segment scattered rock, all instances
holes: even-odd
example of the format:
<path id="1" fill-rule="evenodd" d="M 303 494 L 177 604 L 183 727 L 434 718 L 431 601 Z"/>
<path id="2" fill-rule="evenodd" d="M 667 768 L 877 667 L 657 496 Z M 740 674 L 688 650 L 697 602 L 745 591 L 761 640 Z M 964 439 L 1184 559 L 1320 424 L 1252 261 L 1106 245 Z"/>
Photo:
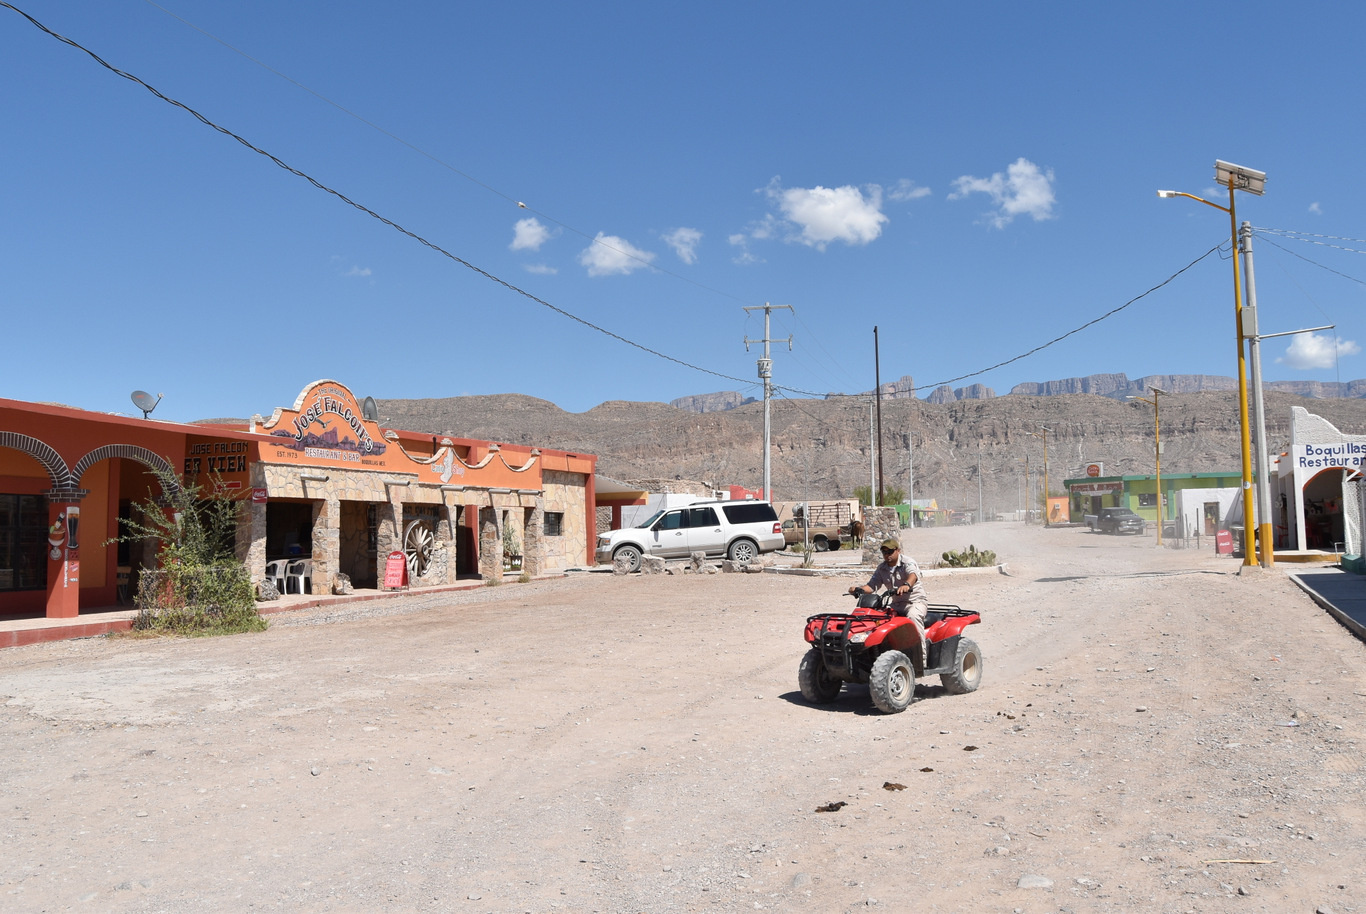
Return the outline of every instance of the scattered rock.
<path id="1" fill-rule="evenodd" d="M 1051 889 L 1054 881 L 1041 875 L 1027 874 L 1021 876 L 1017 883 L 1017 888 L 1032 889 Z"/>
<path id="2" fill-rule="evenodd" d="M 335 595 L 346 595 L 354 593 L 354 589 L 349 575 L 339 572 L 334 577 L 332 585 L 332 593 Z"/>

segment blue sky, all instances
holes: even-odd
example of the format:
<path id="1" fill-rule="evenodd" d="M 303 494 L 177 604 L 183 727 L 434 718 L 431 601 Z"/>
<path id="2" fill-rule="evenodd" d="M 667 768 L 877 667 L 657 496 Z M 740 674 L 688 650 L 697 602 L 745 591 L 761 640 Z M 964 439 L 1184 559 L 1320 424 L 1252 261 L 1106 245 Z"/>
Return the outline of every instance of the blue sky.
<path id="1" fill-rule="evenodd" d="M 18 9 L 272 155 L 460 260 L 455 260 L 357 210 L 0 7 L 0 112 L 7 140 L 0 148 L 0 300 L 7 337 L 0 395 L 133 414 L 132 389 L 166 394 L 156 417 L 177 420 L 268 413 L 323 376 L 380 399 L 522 392 L 579 412 L 607 400 L 658 400 L 733 388 L 754 396 L 763 317 L 745 306 L 792 305 L 773 314 L 775 383 L 807 392 L 870 390 L 874 327 L 878 326 L 883 381 L 913 374 L 917 386 L 984 384 L 1004 395 L 1014 384 L 1105 372 L 1235 374 L 1229 217 L 1190 200 L 1156 198 L 1161 188 L 1229 201 L 1212 179 L 1215 158 L 1268 172 L 1266 196 L 1238 195 L 1238 217 L 1261 229 L 1253 243 L 1263 334 L 1336 323 L 1336 333 L 1268 340 L 1262 347 L 1266 379 L 1350 380 L 1366 376 L 1366 180 L 1357 180 L 1366 124 L 1360 90 L 1366 5 L 1333 3 L 1199 3 L 550 3 L 17 0 Z M 1166 280 L 1222 241 L 1226 248 L 1114 315 L 1031 356 L 979 374 L 1104 315 Z"/>

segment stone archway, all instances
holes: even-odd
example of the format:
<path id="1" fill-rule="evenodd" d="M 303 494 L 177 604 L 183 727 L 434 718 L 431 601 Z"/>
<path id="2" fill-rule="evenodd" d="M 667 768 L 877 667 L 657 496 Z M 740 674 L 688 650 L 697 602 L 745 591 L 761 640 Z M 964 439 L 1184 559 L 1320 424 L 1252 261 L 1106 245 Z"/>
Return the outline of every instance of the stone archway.
<path id="1" fill-rule="evenodd" d="M 174 491 L 179 491 L 179 484 L 174 471 L 169 462 L 159 454 L 146 448 L 123 444 L 101 446 L 82 457 L 70 475 L 74 483 L 78 483 L 86 471 L 95 464 L 105 459 L 118 458 L 130 459 L 143 464 L 164 478 L 165 483 Z"/>
<path id="2" fill-rule="evenodd" d="M 52 483 L 52 491 L 58 496 L 69 494 L 74 496 L 80 476 L 72 474 L 65 461 L 55 449 L 38 439 L 14 432 L 0 432 L 0 447 L 8 447 L 25 453 L 37 460 L 47 472 Z"/>

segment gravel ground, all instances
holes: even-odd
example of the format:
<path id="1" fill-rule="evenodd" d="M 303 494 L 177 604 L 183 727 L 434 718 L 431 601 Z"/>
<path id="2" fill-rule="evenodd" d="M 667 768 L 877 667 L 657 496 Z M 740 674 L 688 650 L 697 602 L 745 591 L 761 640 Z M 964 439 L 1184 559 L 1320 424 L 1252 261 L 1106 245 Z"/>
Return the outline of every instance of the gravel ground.
<path id="1" fill-rule="evenodd" d="M 922 560 L 969 543 L 998 551 L 1009 574 L 927 574 L 931 599 L 979 609 L 984 622 L 970 631 L 985 655 L 982 689 L 957 697 L 922 679 L 916 704 L 898 716 L 874 712 L 865 687 L 849 686 L 834 705 L 810 707 L 795 687 L 806 615 L 849 607 L 839 592 L 867 573 L 645 576 L 577 574 L 562 580 L 345 605 L 274 616 L 266 634 L 195 640 L 106 638 L 0 651 L 0 788 L 7 816 L 0 838 L 0 908 L 6 911 L 725 912 L 745 910 L 1007 912 L 1350 912 L 1366 909 L 1366 808 L 1360 744 L 1366 728 L 1366 649 L 1279 573 L 1240 573 L 1237 560 L 1080 531 L 993 525 L 907 532 L 907 551 Z"/>

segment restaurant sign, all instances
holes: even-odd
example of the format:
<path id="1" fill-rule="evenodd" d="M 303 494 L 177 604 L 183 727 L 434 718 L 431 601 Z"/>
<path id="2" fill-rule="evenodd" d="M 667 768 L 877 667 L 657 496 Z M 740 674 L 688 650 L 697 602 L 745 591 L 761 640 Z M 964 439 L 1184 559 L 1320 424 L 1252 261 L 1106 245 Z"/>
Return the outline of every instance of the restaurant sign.
<path id="1" fill-rule="evenodd" d="M 1075 483 L 1070 486 L 1072 494 L 1085 494 L 1089 495 L 1113 493 L 1122 491 L 1124 484 L 1120 481 L 1113 481 L 1109 482 Z"/>
<path id="2" fill-rule="evenodd" d="M 364 418 L 363 410 L 351 391 L 336 381 L 321 380 L 302 390 L 293 409 L 277 409 L 263 427 L 273 438 L 278 458 L 304 456 L 310 464 L 318 460 L 378 468 L 385 467 L 387 462 L 383 457 L 388 447 L 381 435 L 378 423 Z"/>
<path id="3" fill-rule="evenodd" d="M 1295 469 L 1316 470 L 1330 468 L 1360 468 L 1366 460 L 1366 443 L 1353 441 L 1346 441 L 1330 444 L 1312 444 L 1294 445 L 1293 450 L 1293 465 Z"/>

